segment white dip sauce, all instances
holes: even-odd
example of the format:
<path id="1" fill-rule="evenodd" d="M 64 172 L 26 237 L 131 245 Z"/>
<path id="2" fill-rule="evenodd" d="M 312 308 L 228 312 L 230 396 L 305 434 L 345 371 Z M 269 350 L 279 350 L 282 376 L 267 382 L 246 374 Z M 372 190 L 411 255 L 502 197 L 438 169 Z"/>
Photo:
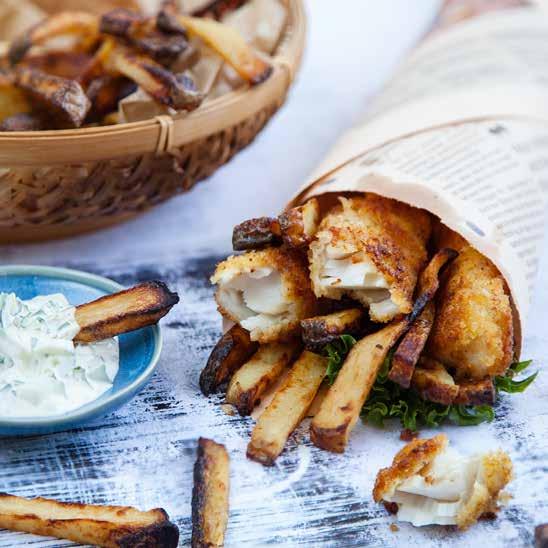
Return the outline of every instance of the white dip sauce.
<path id="1" fill-rule="evenodd" d="M 72 340 L 79 330 L 75 317 L 75 310 L 61 294 L 41 296 L 25 301 L 19 299 L 13 294 L 0 293 L 0 417 L 30 417 L 58 415 L 78 408 L 94 400 L 111 388 L 119 367 L 119 346 L 116 338 L 89 344 L 74 344 Z"/>

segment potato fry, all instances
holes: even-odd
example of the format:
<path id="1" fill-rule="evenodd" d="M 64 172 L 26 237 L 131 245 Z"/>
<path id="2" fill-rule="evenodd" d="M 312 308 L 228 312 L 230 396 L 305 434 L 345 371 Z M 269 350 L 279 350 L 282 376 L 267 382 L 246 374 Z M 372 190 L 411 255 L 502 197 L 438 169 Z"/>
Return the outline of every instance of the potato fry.
<path id="1" fill-rule="evenodd" d="M 413 309 L 410 315 L 410 322 L 413 322 L 422 312 L 427 303 L 433 299 L 439 287 L 439 278 L 441 270 L 451 261 L 458 257 L 458 252 L 450 248 L 442 248 L 435 254 L 419 276 L 416 292 L 416 297 Z"/>
<path id="2" fill-rule="evenodd" d="M 97 16 L 91 14 L 83 11 L 64 11 L 47 18 L 33 27 L 18 38 L 14 40 L 10 46 L 8 53 L 8 58 L 12 66 L 15 65 L 23 59 L 30 48 L 36 45 L 41 44 L 54 37 L 69 35 L 80 35 L 90 37 L 97 37 L 99 30 L 99 21 Z"/>
<path id="3" fill-rule="evenodd" d="M 429 301 L 426 305 L 422 312 L 415 320 L 399 344 L 393 356 L 391 367 L 388 376 L 390 380 L 405 388 L 410 386 L 416 364 L 419 359 L 427 340 L 432 327 L 435 315 L 435 306 L 433 301 Z"/>
<path id="4" fill-rule="evenodd" d="M 15 87 L 12 79 L 0 74 L 0 121 L 13 116 L 31 112 L 31 106 L 25 93 L 21 90 Z"/>
<path id="5" fill-rule="evenodd" d="M 301 206 L 292 208 L 281 214 L 278 219 L 281 230 L 284 243 L 290 247 L 297 248 L 301 248 L 307 246 L 313 239 L 318 229 L 320 220 L 320 210 L 318 201 L 313 198 Z"/>
<path id="6" fill-rule="evenodd" d="M 414 371 L 411 383 L 412 388 L 418 392 L 422 399 L 446 405 L 452 404 L 459 393 L 459 388 L 455 383 L 452 377 L 441 363 L 429 358 L 422 357 Z"/>
<path id="7" fill-rule="evenodd" d="M 27 499 L 0 492 L 0 528 L 69 540 L 82 544 L 113 548 L 128 546 L 145 546 L 161 548 L 175 548 L 178 544 L 179 532 L 177 526 L 169 521 L 169 517 L 163 509 L 156 509 L 144 512 L 131 507 L 113 506 L 104 506 L 61 502 L 43 498 Z"/>
<path id="8" fill-rule="evenodd" d="M 289 436 L 300 423 L 305 416 L 325 376 L 327 359 L 311 352 L 304 351 L 291 368 L 283 384 L 276 393 L 272 401 L 259 418 L 253 431 L 247 450 L 247 457 L 266 465 L 272 465 L 282 451 Z"/>
<path id="9" fill-rule="evenodd" d="M 226 396 L 226 401 L 235 406 L 242 416 L 250 415 L 254 408 L 259 402 L 264 393 L 282 373 L 289 364 L 299 347 L 298 342 L 288 343 L 268 343 L 260 346 L 257 352 L 235 373 L 230 382 Z"/>
<path id="10" fill-rule="evenodd" d="M 224 446 L 206 438 L 200 438 L 198 442 L 197 458 L 194 468 L 194 485 L 192 499 L 192 534 L 191 547 L 196 548 L 222 547 L 224 543 L 224 535 L 228 521 L 229 505 L 229 456 Z"/>
<path id="11" fill-rule="evenodd" d="M 236 323 L 232 328 L 223 335 L 212 351 L 205 367 L 201 372 L 199 382 L 202 393 L 207 396 L 215 392 L 222 385 L 227 382 L 238 369 L 256 352 L 259 347 L 258 343 L 250 340 L 250 333 Z"/>
<path id="12" fill-rule="evenodd" d="M 132 80 L 140 86 L 158 102 L 178 110 L 183 109 L 189 111 L 196 109 L 202 102 L 203 96 L 196 88 L 192 80 L 184 75 L 175 75 L 148 57 L 134 54 L 122 48 L 116 48 L 108 57 L 106 64 L 108 70 L 122 75 Z"/>
<path id="13" fill-rule="evenodd" d="M 458 384 L 458 393 L 454 400 L 454 404 L 471 405 L 492 405 L 495 403 L 496 395 L 496 391 L 491 377 L 487 377 L 481 380 L 477 380 L 463 381 Z"/>
<path id="14" fill-rule="evenodd" d="M 28 56 L 24 62 L 24 66 L 40 70 L 45 73 L 67 79 L 80 81 L 80 78 L 86 71 L 87 66 L 92 62 L 93 56 L 87 53 L 71 51 L 51 51 L 43 54 Z"/>
<path id="15" fill-rule="evenodd" d="M 8 132 L 27 131 L 37 131 L 47 129 L 46 121 L 42 118 L 34 114 L 26 113 L 20 113 L 4 119 L 0 124 L 0 131 Z"/>
<path id="16" fill-rule="evenodd" d="M 232 244 L 234 250 L 239 251 L 255 249 L 259 249 L 268 245 L 274 245 L 281 244 L 281 235 L 279 223 L 276 219 L 268 217 L 261 217 L 247 220 L 235 226 L 233 231 Z"/>
<path id="17" fill-rule="evenodd" d="M 188 46 L 185 30 L 181 28 L 177 31 L 173 28 L 169 32 L 165 32 L 157 27 L 156 20 L 145 17 L 137 12 L 122 8 L 118 8 L 105 13 L 100 19 L 100 29 L 102 33 L 122 38 L 127 44 L 135 47 L 164 65 L 170 65 Z"/>
<path id="18" fill-rule="evenodd" d="M 344 452 L 351 432 L 358 419 L 362 407 L 376 379 L 379 370 L 388 352 L 407 327 L 407 319 L 403 319 L 394 321 L 376 333 L 367 336 L 357 342 L 350 352 L 339 373 L 323 402 L 319 411 L 313 419 L 310 426 L 310 434 L 312 442 L 317 446 L 328 451 L 340 453 Z"/>
<path id="19" fill-rule="evenodd" d="M 321 353 L 325 346 L 337 339 L 343 334 L 347 334 L 355 336 L 359 334 L 362 328 L 362 321 L 365 314 L 364 309 L 354 308 L 338 311 L 327 315 L 308 318 L 300 321 L 303 342 L 306 349 L 312 352 Z"/>
<path id="20" fill-rule="evenodd" d="M 83 123 L 90 108 L 91 104 L 80 84 L 76 81 L 47 74 L 36 69 L 20 66 L 15 69 L 15 85 L 29 94 L 56 122 L 59 127 L 80 127 Z"/>
<path id="21" fill-rule="evenodd" d="M 211 0 L 203 6 L 192 12 L 192 15 L 201 17 L 208 16 L 212 16 L 217 20 L 222 18 L 228 12 L 236 10 L 246 2 L 246 0 Z"/>
<path id="22" fill-rule="evenodd" d="M 126 290 L 106 296 L 89 303 L 81 305 L 76 308 L 75 318 L 80 327 L 80 331 L 76 336 L 74 340 L 78 342 L 92 342 L 112 337 L 157 323 L 179 300 L 178 295 L 170 291 L 164 283 L 157 281 L 150 281 L 138 285 Z"/>
<path id="23" fill-rule="evenodd" d="M 272 67 L 251 49 L 240 34 L 233 28 L 210 19 L 205 19 L 178 14 L 177 18 L 181 25 L 191 34 L 201 39 L 221 56 L 241 77 L 252 85 L 259 84 L 268 78 L 272 72 Z"/>

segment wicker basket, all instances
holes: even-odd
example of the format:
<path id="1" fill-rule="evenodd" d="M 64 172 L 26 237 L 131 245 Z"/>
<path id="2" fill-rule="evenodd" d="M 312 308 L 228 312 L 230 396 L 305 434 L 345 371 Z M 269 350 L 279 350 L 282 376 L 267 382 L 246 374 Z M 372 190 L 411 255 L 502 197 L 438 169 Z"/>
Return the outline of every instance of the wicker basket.
<path id="1" fill-rule="evenodd" d="M 206 103 L 192 113 L 114 126 L 38 132 L 0 133 L 0 243 L 28 242 L 64 237 L 108 226 L 127 219 L 181 192 L 187 191 L 197 182 L 207 177 L 239 151 L 251 142 L 285 100 L 286 94 L 300 63 L 305 37 L 305 18 L 302 0 L 287 0 L 289 15 L 287 28 L 273 58 L 274 70 L 272 76 L 264 83 L 253 88 L 237 90 Z"/>

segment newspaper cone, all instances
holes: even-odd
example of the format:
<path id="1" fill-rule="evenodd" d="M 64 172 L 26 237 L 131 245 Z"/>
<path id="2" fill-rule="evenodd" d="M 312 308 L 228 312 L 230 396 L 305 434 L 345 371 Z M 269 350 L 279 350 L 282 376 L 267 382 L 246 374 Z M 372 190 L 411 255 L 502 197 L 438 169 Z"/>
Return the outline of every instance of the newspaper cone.
<path id="1" fill-rule="evenodd" d="M 516 349 L 518 357 L 521 347 L 521 325 L 527 314 L 537 269 L 544 230 L 544 193 L 548 185 L 548 100 L 548 13 L 540 7 L 510 0 L 498 1 L 469 2 L 448 3 L 440 18 L 443 30 L 435 29 L 403 64 L 389 86 L 359 123 L 342 137 L 290 204 L 294 205 L 316 195 L 324 203 L 333 192 L 359 191 L 376 193 L 428 210 L 461 235 L 496 264 L 508 283 L 514 306 Z"/>

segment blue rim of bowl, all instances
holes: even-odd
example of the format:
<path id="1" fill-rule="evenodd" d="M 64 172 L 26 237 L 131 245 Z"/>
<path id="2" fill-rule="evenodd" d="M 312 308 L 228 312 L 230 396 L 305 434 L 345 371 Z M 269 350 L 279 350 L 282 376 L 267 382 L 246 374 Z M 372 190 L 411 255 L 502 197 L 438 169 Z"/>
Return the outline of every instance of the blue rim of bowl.
<path id="1" fill-rule="evenodd" d="M 0 427 L 26 427 L 31 424 L 37 428 L 58 425 L 78 423 L 95 418 L 98 410 L 106 407 L 110 408 L 119 400 L 125 401 L 145 385 L 156 369 L 163 345 L 163 338 L 158 324 L 151 326 L 154 340 L 154 350 L 148 366 L 132 383 L 123 389 L 119 390 L 102 400 L 99 406 L 90 408 L 81 412 L 79 407 L 73 411 L 60 415 L 14 418 L 5 418 L 0 416 Z M 124 289 L 124 286 L 110 279 L 97 275 L 77 270 L 59 267 L 26 265 L 18 265 L 0 266 L 0 276 L 19 274 L 59 277 L 73 281 L 90 285 L 110 293 L 114 293 Z M 95 403 L 91 401 L 86 407 Z"/>

